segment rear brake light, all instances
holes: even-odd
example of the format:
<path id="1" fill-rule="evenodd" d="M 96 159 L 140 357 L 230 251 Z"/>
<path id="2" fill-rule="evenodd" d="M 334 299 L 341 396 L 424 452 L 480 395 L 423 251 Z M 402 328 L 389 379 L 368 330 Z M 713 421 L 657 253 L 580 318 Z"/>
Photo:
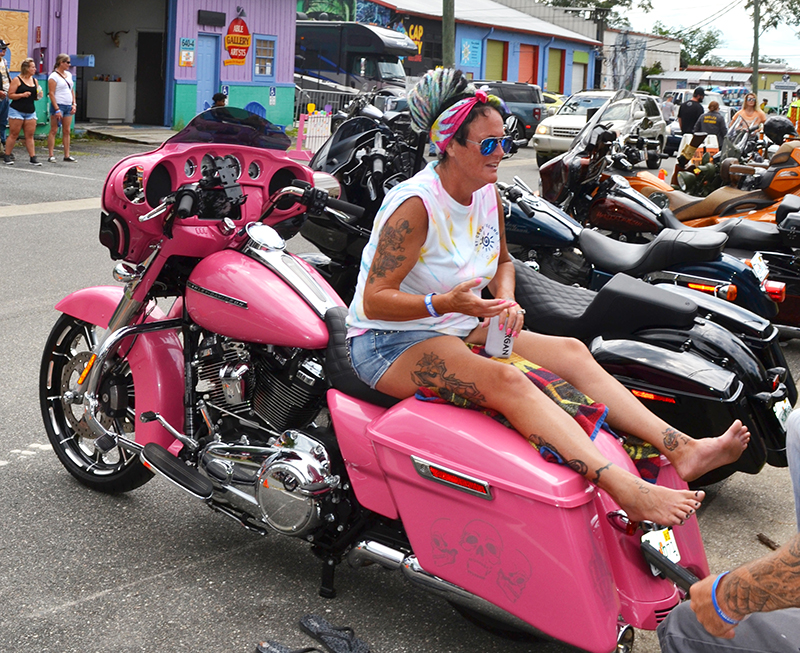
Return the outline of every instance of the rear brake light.
<path id="1" fill-rule="evenodd" d="M 786 286 L 784 282 L 770 281 L 769 280 L 764 282 L 763 286 L 765 291 L 772 300 L 777 303 L 780 303 L 784 301 L 786 296 Z"/>
<path id="2" fill-rule="evenodd" d="M 689 282 L 688 287 L 692 289 L 726 299 L 728 301 L 735 301 L 738 291 L 735 284 L 717 285 Z"/>
<path id="3" fill-rule="evenodd" d="M 641 399 L 659 401 L 667 403 L 676 403 L 675 399 L 672 397 L 633 389 L 631 391 L 633 395 Z"/>

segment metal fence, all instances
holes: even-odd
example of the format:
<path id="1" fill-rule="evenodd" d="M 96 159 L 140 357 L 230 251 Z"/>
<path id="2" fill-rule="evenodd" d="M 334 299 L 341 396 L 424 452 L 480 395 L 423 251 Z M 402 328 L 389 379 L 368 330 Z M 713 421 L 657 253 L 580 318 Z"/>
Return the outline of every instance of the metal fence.
<path id="1" fill-rule="evenodd" d="M 307 107 L 309 103 L 313 103 L 317 110 L 332 113 L 341 109 L 355 97 L 354 93 L 332 91 L 326 90 L 319 90 L 303 89 L 296 86 L 295 94 L 294 120 L 298 122 L 300 114 L 308 114 Z"/>

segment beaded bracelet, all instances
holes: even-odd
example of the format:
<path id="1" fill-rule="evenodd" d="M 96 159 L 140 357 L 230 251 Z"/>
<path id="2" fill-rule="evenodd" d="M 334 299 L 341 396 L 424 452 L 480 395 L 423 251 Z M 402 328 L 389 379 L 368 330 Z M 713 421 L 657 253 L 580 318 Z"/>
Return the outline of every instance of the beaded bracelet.
<path id="1" fill-rule="evenodd" d="M 712 602 L 716 612 L 722 621 L 730 625 L 736 625 L 740 623 L 740 620 L 733 619 L 723 612 L 718 603 L 716 595 L 718 585 L 721 579 L 729 573 L 727 571 L 720 574 L 715 580 L 712 587 Z"/>
<path id="2" fill-rule="evenodd" d="M 430 292 L 432 293 L 427 294 L 424 298 L 425 305 L 428 311 L 431 316 L 437 318 L 441 317 L 441 315 L 437 313 L 432 303 L 432 298 L 436 293 Z"/>

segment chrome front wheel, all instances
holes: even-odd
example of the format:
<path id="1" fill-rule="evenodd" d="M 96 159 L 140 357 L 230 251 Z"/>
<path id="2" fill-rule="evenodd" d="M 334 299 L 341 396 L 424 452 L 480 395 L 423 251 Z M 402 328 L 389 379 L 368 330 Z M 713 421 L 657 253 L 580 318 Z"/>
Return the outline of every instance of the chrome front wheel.
<path id="1" fill-rule="evenodd" d="M 144 467 L 137 454 L 118 447 L 104 453 L 95 447 L 95 436 L 85 419 L 83 403 L 73 401 L 71 392 L 92 355 L 92 350 L 103 330 L 96 326 L 63 314 L 54 325 L 45 347 L 40 370 L 40 404 L 45 427 L 50 442 L 61 463 L 77 480 L 93 489 L 109 493 L 125 492 L 139 487 L 152 478 L 152 473 Z M 132 439 L 135 422 L 135 393 L 130 367 L 124 357 L 116 357 L 110 361 L 110 367 L 103 375 L 98 394 L 100 401 L 99 418 L 104 427 Z"/>

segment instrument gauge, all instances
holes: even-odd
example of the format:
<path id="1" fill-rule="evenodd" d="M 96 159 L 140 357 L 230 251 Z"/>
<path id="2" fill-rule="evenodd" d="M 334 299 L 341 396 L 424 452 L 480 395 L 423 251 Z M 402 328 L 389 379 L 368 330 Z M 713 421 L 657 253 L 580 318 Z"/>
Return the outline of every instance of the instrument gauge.
<path id="1" fill-rule="evenodd" d="M 241 164 L 239 160 L 236 156 L 232 155 L 226 155 L 223 160 L 230 163 L 234 168 L 236 172 L 236 179 L 239 179 L 242 173 L 242 168 Z"/>
<path id="2" fill-rule="evenodd" d="M 214 162 L 214 158 L 209 154 L 205 154 L 201 161 L 201 174 L 203 178 L 211 176 L 215 173 L 216 167 Z"/>
<path id="3" fill-rule="evenodd" d="M 248 168 L 248 174 L 250 179 L 254 180 L 258 179 L 261 175 L 261 168 L 258 163 L 254 162 L 251 162 Z"/>
<path id="4" fill-rule="evenodd" d="M 185 175 L 190 178 L 194 176 L 194 175 L 197 170 L 197 165 L 194 159 L 190 158 L 185 161 L 184 169 Z"/>

